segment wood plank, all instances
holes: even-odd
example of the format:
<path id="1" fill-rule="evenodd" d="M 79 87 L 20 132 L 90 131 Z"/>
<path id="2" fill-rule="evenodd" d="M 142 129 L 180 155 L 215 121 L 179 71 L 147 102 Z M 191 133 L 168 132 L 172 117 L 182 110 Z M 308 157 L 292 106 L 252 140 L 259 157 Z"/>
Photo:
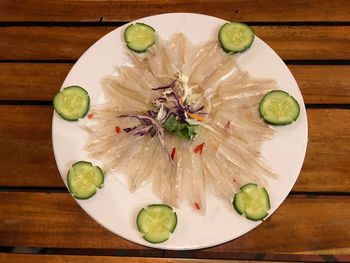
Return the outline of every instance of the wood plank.
<path id="1" fill-rule="evenodd" d="M 59 89 L 73 64 L 69 63 L 58 64 L 52 63 L 0 63 L 0 100 L 43 100 L 50 101 Z M 304 97 L 305 103 L 324 104 L 343 104 L 350 103 L 350 65 L 287 65 L 296 79 Z"/>
<path id="2" fill-rule="evenodd" d="M 337 191 L 350 192 L 350 165 L 349 161 L 350 151 L 350 110 L 311 109 L 307 110 L 309 135 L 308 147 L 302 171 L 293 190 L 302 191 Z"/>
<path id="3" fill-rule="evenodd" d="M 0 27 L 0 60 L 73 60 L 78 59 L 87 48 L 104 35 L 116 27 L 104 26 L 90 27 L 33 27 L 15 26 L 13 27 Z M 302 60 L 312 59 L 316 60 L 323 59 L 340 59 L 338 60 L 350 59 L 350 50 L 348 47 L 350 44 L 350 26 L 254 26 L 255 33 L 275 50 L 283 59 L 304 59 Z"/>
<path id="4" fill-rule="evenodd" d="M 288 66 L 295 78 L 303 95 L 305 103 L 310 104 L 335 104 L 339 103 L 348 104 L 350 103 L 350 65 L 288 65 Z"/>
<path id="5" fill-rule="evenodd" d="M 260 226 L 243 236 L 237 239 L 220 246 L 198 251 L 193 251 L 189 254 L 194 257 L 205 258 L 214 258 L 218 257 L 229 258 L 234 253 L 296 253 L 302 251 L 311 251 L 316 250 L 346 248 L 350 247 L 350 200 L 350 196 L 289 196 L 276 212 Z M 124 249 L 141 250 L 145 248 L 122 239 L 103 228 L 87 215 L 83 211 L 68 193 L 50 193 L 0 192 L 0 238 L 0 246 L 43 247 L 117 249 Z M 170 252 L 166 256 L 171 257 L 174 255 Z"/>
<path id="6" fill-rule="evenodd" d="M 138 250 L 139 251 L 150 249 L 133 243 L 132 243 L 110 232 L 97 223 L 84 212 L 74 200 L 69 193 L 31 193 L 1 192 L 0 195 L 3 199 L 0 205 L 0 246 L 39 247 L 80 248 L 105 248 Z M 154 255 L 163 255 L 160 250 L 154 250 Z"/>
<path id="7" fill-rule="evenodd" d="M 53 1 L 48 0 L 42 1 L 37 0 L 27 1 L 18 1 L 4 0 L 0 2 L 0 21 L 91 21 L 96 22 L 103 18 L 103 21 L 129 21 L 142 17 L 160 13 L 177 12 L 186 12 L 201 13 L 220 17 L 224 19 L 238 21 L 349 21 L 350 9 L 347 0 L 319 1 L 315 0 L 303 1 L 298 0 L 284 1 L 268 0 L 270 1 L 237 0 L 233 1 L 227 0 L 213 1 L 215 0 L 194 1 L 186 0 L 174 1 L 168 0 L 146 1 L 110 1 L 104 0 L 82 1 L 57 0 Z"/>
<path id="8" fill-rule="evenodd" d="M 0 60 L 75 60 L 79 58 L 92 44 L 104 35 L 113 30 L 116 27 L 0 27 L 0 34 Z"/>
<path id="9" fill-rule="evenodd" d="M 0 100 L 4 100 L 47 101 L 51 101 L 54 95 L 60 88 L 66 76 L 73 65 L 74 64 L 37 63 L 0 63 Z"/>
<path id="10" fill-rule="evenodd" d="M 1 169 L 0 180 L 0 186 L 33 186 L 56 187 L 65 187 L 57 170 L 52 151 L 51 140 L 51 128 L 52 108 L 48 106 L 12 106 L 0 105 L 0 112 L 0 158 L 0 165 Z M 350 151 L 350 110 L 334 109 L 310 109 L 307 111 L 309 124 L 309 142 L 305 161 L 301 173 L 293 191 L 319 191 L 350 192 L 350 165 L 349 161 Z"/>
<path id="11" fill-rule="evenodd" d="M 350 52 L 349 50 L 342 52 L 342 48 L 349 46 L 350 42 L 350 27 L 344 26 L 324 26 L 320 27 L 316 26 L 265 26 L 261 27 L 253 27 L 257 36 L 267 43 L 271 48 L 275 50 L 282 59 L 300 59 L 304 60 L 309 59 L 337 59 L 341 60 L 350 58 Z M 349 34 L 349 35 L 342 35 L 344 34 Z"/>
<path id="12" fill-rule="evenodd" d="M 55 163 L 51 141 L 51 129 L 52 109 L 48 106 L 0 106 L 0 165 L 1 169 L 0 176 L 0 185 L 15 186 L 58 186 L 65 187 L 60 177 Z"/>
<path id="13" fill-rule="evenodd" d="M 149 258 L 133 257 L 101 256 L 87 256 L 65 255 L 49 255 L 27 254 L 0 253 L 0 262 L 8 262 L 25 263 L 29 262 L 44 263 L 64 263 L 68 262 L 85 263 L 87 262 L 92 263 L 111 263 L 109 262 L 118 263 L 181 263 L 240 263 L 243 261 L 237 260 L 226 260 L 204 259 L 192 259 L 170 258 Z M 244 263 L 257 263 L 261 262 L 276 263 L 287 263 L 290 261 L 254 261 L 248 260 Z"/>
<path id="14" fill-rule="evenodd" d="M 317 254 L 318 250 L 327 249 L 328 253 L 334 255 L 338 252 L 342 253 L 339 248 L 350 248 L 350 232 L 347 230 L 350 225 L 350 218 L 345 218 L 350 211 L 343 211 L 342 209 L 349 206 L 350 197 L 312 196 L 289 196 L 274 214 L 260 226 L 245 235 L 225 244 L 211 248 L 201 250 L 191 251 L 191 257 L 208 258 L 229 258 L 232 253 L 240 253 L 249 252 L 273 254 L 278 254 L 283 253 L 290 254 L 299 253 L 299 251 L 305 251 L 304 247 L 309 247 L 308 251 L 312 254 Z M 176 251 L 165 251 L 165 257 L 175 257 L 180 254 Z M 342 235 L 342 239 L 333 235 L 334 231 Z"/>

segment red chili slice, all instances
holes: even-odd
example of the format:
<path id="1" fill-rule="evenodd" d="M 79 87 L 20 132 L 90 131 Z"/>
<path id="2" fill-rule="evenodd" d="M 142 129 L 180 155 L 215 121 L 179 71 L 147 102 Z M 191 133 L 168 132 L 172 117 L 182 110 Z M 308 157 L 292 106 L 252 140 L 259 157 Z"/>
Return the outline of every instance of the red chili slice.
<path id="1" fill-rule="evenodd" d="M 196 202 L 195 201 L 194 205 L 197 210 L 200 210 L 200 207 L 198 203 Z"/>
<path id="2" fill-rule="evenodd" d="M 231 126 L 231 122 L 229 120 L 225 125 L 224 127 L 226 128 L 230 128 Z"/>
<path id="3" fill-rule="evenodd" d="M 87 117 L 89 118 L 87 119 L 92 119 L 93 118 L 93 114 L 91 113 L 90 114 L 89 113 Z"/>
<path id="4" fill-rule="evenodd" d="M 198 153 L 198 151 L 201 155 L 203 150 L 204 144 L 203 142 L 202 144 L 200 144 L 194 148 L 194 153 Z"/>
<path id="5" fill-rule="evenodd" d="M 121 133 L 121 128 L 117 126 L 115 128 L 116 133 L 119 133 L 117 134 Z"/>
<path id="6" fill-rule="evenodd" d="M 171 159 L 174 160 L 176 153 L 176 149 L 175 146 L 172 150 L 171 155 Z"/>

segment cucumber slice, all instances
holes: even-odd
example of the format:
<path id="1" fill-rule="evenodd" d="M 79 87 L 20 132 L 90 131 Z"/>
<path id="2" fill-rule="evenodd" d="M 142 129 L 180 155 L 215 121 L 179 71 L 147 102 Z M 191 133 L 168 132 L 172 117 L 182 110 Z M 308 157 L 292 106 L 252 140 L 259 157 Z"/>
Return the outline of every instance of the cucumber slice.
<path id="1" fill-rule="evenodd" d="M 164 242 L 169 239 L 170 233 L 167 229 L 161 226 L 159 226 L 156 231 L 147 232 L 143 237 L 148 242 L 156 244 L 156 243 L 160 243 Z"/>
<path id="2" fill-rule="evenodd" d="M 53 103 L 54 108 L 57 113 L 64 119 L 68 121 L 75 121 L 85 116 L 89 109 L 90 103 L 90 99 L 87 91 L 79 86 L 70 86 L 65 88 L 59 92 L 54 96 Z"/>
<path id="3" fill-rule="evenodd" d="M 96 193 L 98 188 L 101 188 L 104 182 L 104 175 L 100 167 L 94 166 L 89 162 L 84 161 L 80 161 L 74 164 L 73 164 L 67 175 L 67 179 L 69 191 L 72 193 L 75 198 L 80 199 L 87 199 L 91 197 Z"/>
<path id="4" fill-rule="evenodd" d="M 286 125 L 290 124 L 294 121 L 296 121 L 299 115 L 300 111 L 300 107 L 298 103 L 293 96 L 290 96 L 287 92 L 280 90 L 273 90 L 266 94 L 263 98 L 259 105 L 259 109 L 260 115 L 264 120 L 266 122 L 273 125 Z"/>
<path id="5" fill-rule="evenodd" d="M 166 241 L 169 237 L 171 233 L 175 230 L 177 223 L 177 216 L 171 207 L 163 204 L 153 204 L 141 209 L 137 216 L 136 221 L 137 227 L 140 232 L 144 234 L 143 238 L 147 241 L 153 243 L 160 243 Z"/>
<path id="6" fill-rule="evenodd" d="M 221 27 L 218 34 L 219 41 L 222 47 L 225 52 L 230 53 L 242 52 L 249 48 L 252 44 L 255 36 L 253 30 L 246 24 L 238 22 L 228 22 Z"/>
<path id="7" fill-rule="evenodd" d="M 126 42 L 128 48 L 136 52 L 140 53 L 144 52 L 155 43 L 156 35 L 155 30 L 150 26 L 146 24 L 141 23 L 137 23 L 135 24 L 129 25 L 124 32 L 124 38 Z"/>
<path id="8" fill-rule="evenodd" d="M 265 188 L 258 188 L 256 184 L 248 184 L 242 187 L 239 193 L 235 194 L 233 202 L 233 206 L 237 212 L 241 215 L 245 215 L 247 219 L 253 220 L 254 221 L 258 221 L 264 219 L 268 215 L 267 211 L 271 208 L 270 205 L 269 196 Z"/>
<path id="9" fill-rule="evenodd" d="M 240 188 L 240 189 L 242 192 L 251 193 L 251 192 L 256 190 L 257 186 L 257 185 L 253 183 L 249 183 L 245 185 Z"/>

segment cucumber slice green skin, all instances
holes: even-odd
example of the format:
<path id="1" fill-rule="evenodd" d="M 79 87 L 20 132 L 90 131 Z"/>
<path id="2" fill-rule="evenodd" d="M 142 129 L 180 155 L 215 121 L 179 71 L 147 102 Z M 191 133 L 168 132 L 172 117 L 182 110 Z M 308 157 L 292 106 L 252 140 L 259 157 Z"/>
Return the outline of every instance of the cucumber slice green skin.
<path id="1" fill-rule="evenodd" d="M 267 211 L 271 208 L 270 203 L 269 196 L 265 188 L 258 188 L 256 184 L 250 184 L 245 185 L 241 187 L 241 191 L 239 193 L 235 194 L 233 202 L 233 206 L 237 212 L 241 215 L 245 215 L 246 218 L 253 221 L 259 221 L 263 219 L 269 215 Z"/>
<path id="2" fill-rule="evenodd" d="M 141 209 L 137 216 L 136 221 L 137 227 L 140 232 L 144 234 L 143 238 L 147 241 L 155 244 L 164 242 L 169 239 L 170 234 L 174 232 L 177 224 L 177 215 L 170 206 L 162 204 L 153 204 Z"/>
<path id="3" fill-rule="evenodd" d="M 89 162 L 84 161 L 80 161 L 74 164 L 73 164 L 71 168 L 68 172 L 67 177 L 68 188 L 75 198 L 83 200 L 88 199 L 95 195 L 98 189 L 102 187 L 104 182 L 104 174 L 100 167 L 94 166 Z"/>
<path id="4" fill-rule="evenodd" d="M 264 96 L 259 105 L 259 111 L 260 115 L 264 120 L 268 124 L 280 126 L 284 125 L 288 125 L 297 120 L 299 116 L 300 112 L 300 108 L 299 104 L 294 97 L 290 95 L 286 92 L 281 90 L 274 90 L 269 92 Z"/>
<path id="5" fill-rule="evenodd" d="M 221 27 L 218 34 L 218 38 L 222 48 L 225 52 L 230 53 L 235 53 L 242 52 L 248 49 L 252 44 L 254 40 L 255 35 L 253 30 L 246 24 L 238 22 L 228 22 Z"/>
<path id="6" fill-rule="evenodd" d="M 143 23 L 138 23 L 130 25 L 125 29 L 124 34 L 124 38 L 128 48 L 133 51 L 138 53 L 142 53 L 144 52 L 154 44 L 156 39 L 156 33 L 155 29 L 148 25 Z"/>
<path id="7" fill-rule="evenodd" d="M 79 86 L 69 86 L 58 92 L 54 97 L 53 101 L 53 105 L 55 110 L 64 120 L 71 121 L 76 121 L 81 118 L 85 116 L 89 110 L 90 104 L 90 99 L 87 91 Z"/>

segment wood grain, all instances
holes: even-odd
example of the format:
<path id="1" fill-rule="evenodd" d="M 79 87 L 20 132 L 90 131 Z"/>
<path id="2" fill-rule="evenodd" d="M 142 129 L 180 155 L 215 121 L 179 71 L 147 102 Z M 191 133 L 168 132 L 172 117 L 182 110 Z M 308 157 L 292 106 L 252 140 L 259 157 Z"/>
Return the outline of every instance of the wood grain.
<path id="1" fill-rule="evenodd" d="M 52 108 L 48 106 L 12 106 L 0 105 L 0 112 L 0 158 L 0 186 L 33 186 L 56 187 L 65 187 L 57 170 L 53 155 L 51 143 L 51 128 Z M 305 161 L 301 174 L 293 191 L 308 191 L 315 192 L 319 191 L 350 192 L 350 165 L 349 161 L 350 151 L 350 110 L 332 109 L 310 109 L 307 111 L 309 124 L 309 142 Z"/>
<path id="2" fill-rule="evenodd" d="M 301 174 L 294 189 L 300 191 L 337 191 L 350 192 L 350 164 L 349 160 L 350 152 L 350 126 L 350 110 L 335 110 L 323 109 L 321 110 L 311 109 L 307 111 L 309 132 L 309 136 L 308 147 L 304 164 L 303 165 Z"/>
<path id="3" fill-rule="evenodd" d="M 145 248 L 126 241 L 103 228 L 87 215 L 83 211 L 68 193 L 38 193 L 0 192 L 0 238 L 0 246 L 44 247 L 77 248 L 122 249 L 141 250 Z M 191 256 L 205 258 L 214 258 L 219 255 L 229 257 L 231 253 L 296 253 L 300 251 L 310 251 L 324 249 L 333 249 L 350 247 L 350 234 L 348 230 L 350 226 L 350 197 L 320 196 L 316 197 L 300 196 L 289 196 L 274 214 L 261 225 L 252 231 L 237 239 L 220 246 L 204 250 L 192 251 Z M 170 252 L 165 256 L 172 256 Z"/>
<path id="4" fill-rule="evenodd" d="M 37 101 L 51 101 L 56 92 L 58 92 L 66 76 L 73 65 L 73 64 L 37 63 L 0 63 L 0 100 L 14 100 Z"/>
<path id="5" fill-rule="evenodd" d="M 51 101 L 54 95 L 59 89 L 73 64 L 69 63 L 58 64 L 50 63 L 0 63 L 0 100 L 12 100 Z M 350 65 L 288 65 L 298 84 L 304 97 L 305 103 L 320 104 L 341 104 L 350 103 Z"/>
<path id="6" fill-rule="evenodd" d="M 75 60 L 79 58 L 85 50 L 104 35 L 113 30 L 116 27 L 0 27 L 0 60 Z"/>
<path id="7" fill-rule="evenodd" d="M 305 103 L 310 104 L 335 104 L 339 103 L 348 104 L 350 103 L 350 65 L 288 65 L 302 92 Z"/>
<path id="8" fill-rule="evenodd" d="M 56 167 L 51 142 L 51 122 L 53 110 L 48 106 L 0 106 L 0 165 L 1 169 L 0 174 L 0 185 L 15 186 L 64 186 Z"/>
<path id="9" fill-rule="evenodd" d="M 43 26 L 33 27 L 15 26 L 13 27 L 0 27 L 0 60 L 75 60 L 79 58 L 85 50 L 101 37 L 115 28 L 110 26 L 84 27 L 41 27 Z M 350 59 L 350 26 L 254 26 L 255 33 L 277 52 L 282 59 L 291 60 L 296 60 L 300 59 L 305 60 L 343 60 Z"/>
<path id="10" fill-rule="evenodd" d="M 237 260 L 226 260 L 204 259 L 192 259 L 170 258 L 150 258 L 132 257 L 102 256 L 85 256 L 63 255 L 43 255 L 21 254 L 0 253 L 0 262 L 8 262 L 25 263 L 29 262 L 44 263 L 65 263 L 69 262 L 84 263 L 88 262 L 95 263 L 136 263 L 240 263 L 243 261 Z M 276 263 L 287 263 L 290 261 L 254 261 L 248 260 L 244 263 L 257 263 L 261 262 Z"/>
<path id="11" fill-rule="evenodd" d="M 309 247 L 308 251 L 312 254 L 317 254 L 317 251 L 326 248 L 327 254 L 336 255 L 338 251 L 342 254 L 340 248 L 350 248 L 350 232 L 346 230 L 350 225 L 350 218 L 346 218 L 349 211 L 342 210 L 349 205 L 350 197 L 310 196 L 289 196 L 273 215 L 269 218 L 261 225 L 252 231 L 237 239 L 216 247 L 191 252 L 191 257 L 210 258 L 230 258 L 230 254 L 236 252 L 240 253 L 248 252 L 281 254 L 279 253 L 294 254 L 304 250 L 305 247 Z M 164 256 L 171 257 L 181 255 L 176 251 L 166 251 Z M 342 237 L 332 235 L 339 232 Z"/>
<path id="12" fill-rule="evenodd" d="M 18 1 L 4 0 L 0 2 L 0 21 L 90 21 L 97 22 L 103 19 L 103 21 L 128 21 L 155 14 L 173 12 L 186 12 L 201 13 L 216 16 L 224 19 L 238 21 L 350 21 L 349 15 L 350 9 L 347 0 L 317 1 L 318 0 L 304 1 L 297 0 L 289 1 L 282 1 L 270 0 L 266 1 L 238 0 L 233 1 L 225 0 L 216 1 L 212 0 L 193 1 L 187 0 L 174 1 L 168 0 L 146 1 L 137 0 L 131 1 L 109 1 L 105 0 L 81 1 L 58 0 L 52 1 L 48 0 L 42 1 L 37 0 L 25 1 Z"/>
<path id="13" fill-rule="evenodd" d="M 108 248 L 138 250 L 148 250 L 148 248 L 129 242 L 111 233 L 96 222 L 85 213 L 73 199 L 69 193 L 28 193 L 2 192 L 0 195 L 3 199 L 0 205 L 0 246 L 39 247 L 81 248 Z M 161 255 L 161 250 L 155 254 Z"/>

